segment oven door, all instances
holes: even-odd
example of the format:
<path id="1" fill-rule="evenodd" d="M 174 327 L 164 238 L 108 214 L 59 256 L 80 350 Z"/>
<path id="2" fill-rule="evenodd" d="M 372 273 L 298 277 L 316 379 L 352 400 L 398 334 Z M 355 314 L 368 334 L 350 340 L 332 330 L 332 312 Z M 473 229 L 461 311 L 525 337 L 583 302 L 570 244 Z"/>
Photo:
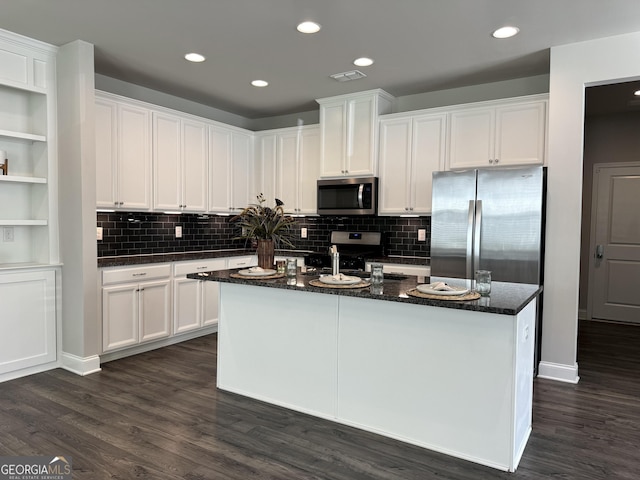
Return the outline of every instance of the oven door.
<path id="1" fill-rule="evenodd" d="M 377 178 L 373 177 L 365 178 L 353 178 L 330 180 L 318 180 L 317 208 L 320 215 L 375 215 L 377 211 Z"/>

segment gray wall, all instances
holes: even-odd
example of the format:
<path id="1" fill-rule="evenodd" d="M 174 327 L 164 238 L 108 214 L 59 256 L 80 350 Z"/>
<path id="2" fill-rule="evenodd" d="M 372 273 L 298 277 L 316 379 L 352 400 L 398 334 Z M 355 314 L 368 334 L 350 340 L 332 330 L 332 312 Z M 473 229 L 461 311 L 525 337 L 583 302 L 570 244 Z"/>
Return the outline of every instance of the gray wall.
<path id="1" fill-rule="evenodd" d="M 581 313 L 587 309 L 587 303 L 589 264 L 589 254 L 591 223 L 591 216 L 593 181 L 593 165 L 599 163 L 632 162 L 640 162 L 640 112 L 625 113 L 587 117 L 585 121 L 585 138 L 583 184 L 581 249 L 580 264 L 580 286 L 579 307 Z"/>

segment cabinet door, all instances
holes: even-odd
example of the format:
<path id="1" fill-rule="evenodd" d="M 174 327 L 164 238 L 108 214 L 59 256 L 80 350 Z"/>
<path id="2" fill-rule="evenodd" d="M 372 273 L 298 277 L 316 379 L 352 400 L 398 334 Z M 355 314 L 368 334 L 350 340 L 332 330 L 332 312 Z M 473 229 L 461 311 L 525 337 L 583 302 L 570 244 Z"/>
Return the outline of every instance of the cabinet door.
<path id="1" fill-rule="evenodd" d="M 201 281 L 189 279 L 185 277 L 174 279 L 174 320 L 173 333 L 177 334 L 196 329 L 200 327 L 202 315 Z"/>
<path id="2" fill-rule="evenodd" d="M 456 111 L 451 114 L 451 125 L 449 169 L 484 167 L 492 166 L 494 157 L 494 139 L 495 109 L 490 108 L 486 109 L 472 109 Z"/>
<path id="3" fill-rule="evenodd" d="M 150 114 L 148 110 L 130 105 L 122 104 L 119 106 L 118 125 L 118 195 L 121 208 L 130 209 L 149 209 L 151 205 L 150 187 L 151 183 L 151 161 Z"/>
<path id="4" fill-rule="evenodd" d="M 277 162 L 277 196 L 284 204 L 285 211 L 289 213 L 297 213 L 298 205 L 297 197 L 298 185 L 297 160 L 298 152 L 298 131 L 287 133 L 279 134 L 278 139 Z"/>
<path id="5" fill-rule="evenodd" d="M 377 117 L 375 97 L 360 98 L 349 101 L 348 109 L 347 132 L 347 149 L 346 174 L 350 176 L 367 176 L 376 174 L 376 131 L 377 125 L 375 121 Z"/>
<path id="6" fill-rule="evenodd" d="M 264 194 L 263 195 L 269 205 L 275 204 L 276 190 L 276 166 L 277 138 L 276 134 L 259 135 L 256 139 L 256 160 L 255 164 L 256 170 L 256 192 Z"/>
<path id="7" fill-rule="evenodd" d="M 446 114 L 440 115 L 427 115 L 414 118 L 413 122 L 412 145 L 411 157 L 412 161 L 410 179 L 410 210 L 412 214 L 430 214 L 432 209 L 432 176 L 434 171 L 444 170 L 446 135 Z"/>
<path id="8" fill-rule="evenodd" d="M 319 127 L 312 127 L 303 129 L 300 141 L 298 164 L 298 213 L 305 214 L 317 214 L 317 181 L 320 175 L 320 132 Z"/>
<path id="9" fill-rule="evenodd" d="M 171 307 L 170 286 L 170 280 L 165 281 L 144 283 L 139 285 L 140 319 L 140 342 L 148 341 L 170 336 Z"/>
<path id="10" fill-rule="evenodd" d="M 380 150 L 379 213 L 384 214 L 407 214 L 410 206 L 410 175 L 411 157 L 412 123 L 411 116 L 398 119 L 380 121 Z"/>
<path id="11" fill-rule="evenodd" d="M 154 189 L 154 209 L 159 211 L 178 210 L 182 207 L 181 188 L 181 159 L 180 136 L 181 123 L 178 117 L 153 112 L 153 167 Z"/>
<path id="12" fill-rule="evenodd" d="M 200 281 L 202 292 L 203 301 L 202 304 L 202 325 L 205 326 L 217 324 L 219 315 L 219 283 L 210 281 Z"/>
<path id="13" fill-rule="evenodd" d="M 116 181 L 117 175 L 116 169 L 117 161 L 117 107 L 115 103 L 100 99 L 96 99 L 95 112 L 96 169 L 96 203 L 97 207 L 108 208 L 113 208 L 117 207 Z"/>
<path id="14" fill-rule="evenodd" d="M 248 203 L 255 203 L 258 192 L 253 192 L 253 185 L 251 172 L 252 146 L 252 138 L 250 135 L 238 132 L 233 132 L 232 139 L 232 197 L 231 208 L 235 211 L 239 211 L 246 207 Z"/>
<path id="15" fill-rule="evenodd" d="M 183 211 L 192 212 L 203 212 L 207 210 L 207 166 L 208 160 L 207 137 L 207 126 L 203 123 L 190 120 L 182 120 L 182 199 Z"/>
<path id="16" fill-rule="evenodd" d="M 139 309 L 138 294 L 138 284 L 126 284 L 115 286 L 103 287 L 102 291 L 103 319 L 103 351 L 108 351 L 128 346 L 137 344 L 139 336 L 138 329 L 138 313 Z"/>
<path id="17" fill-rule="evenodd" d="M 232 132 L 230 130 L 215 126 L 209 126 L 209 211 L 216 213 L 229 213 L 231 205 L 231 184 L 230 186 L 231 172 Z"/>
<path id="18" fill-rule="evenodd" d="M 0 327 L 0 374 L 56 361 L 56 309 L 55 272 L 49 270 L 43 272 L 28 272 L 12 274 L 0 274 L 0 304 L 2 308 Z"/>
<path id="19" fill-rule="evenodd" d="M 321 105 L 320 110 L 321 140 L 321 175 L 325 177 L 345 176 L 345 169 L 346 147 L 347 139 L 346 135 L 347 131 L 347 103 L 343 101 Z"/>
<path id="20" fill-rule="evenodd" d="M 546 102 L 541 101 L 496 108 L 496 140 L 494 165 L 512 165 L 543 164 L 545 152 L 546 122 Z"/>

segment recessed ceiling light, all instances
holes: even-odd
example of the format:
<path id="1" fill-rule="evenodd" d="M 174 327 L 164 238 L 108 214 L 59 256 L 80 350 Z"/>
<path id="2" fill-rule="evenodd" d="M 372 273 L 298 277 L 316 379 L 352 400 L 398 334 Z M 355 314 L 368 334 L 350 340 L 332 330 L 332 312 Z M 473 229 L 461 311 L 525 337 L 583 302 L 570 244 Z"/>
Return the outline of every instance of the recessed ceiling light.
<path id="1" fill-rule="evenodd" d="M 638 90 L 634 92 L 635 97 L 636 96 L 640 96 L 640 90 Z"/>
<path id="2" fill-rule="evenodd" d="M 357 66 L 364 67 L 372 65 L 374 62 L 374 60 L 370 58 L 364 57 L 362 57 L 357 59 L 352 63 Z"/>
<path id="3" fill-rule="evenodd" d="M 494 31 L 492 34 L 493 37 L 499 39 L 509 38 L 515 36 L 519 31 L 519 27 L 509 26 L 504 26 Z"/>
<path id="4" fill-rule="evenodd" d="M 302 33 L 314 33 L 318 32 L 321 28 L 322 27 L 318 24 L 314 22 L 310 21 L 306 21 L 301 23 L 297 26 L 297 30 Z"/>
<path id="5" fill-rule="evenodd" d="M 251 82 L 252 85 L 256 87 L 264 87 L 268 86 L 268 82 L 263 80 L 255 80 Z"/>
<path id="6" fill-rule="evenodd" d="M 184 58 L 189 61 L 198 63 L 200 62 L 204 62 L 206 58 L 202 55 L 197 53 L 187 53 Z"/>

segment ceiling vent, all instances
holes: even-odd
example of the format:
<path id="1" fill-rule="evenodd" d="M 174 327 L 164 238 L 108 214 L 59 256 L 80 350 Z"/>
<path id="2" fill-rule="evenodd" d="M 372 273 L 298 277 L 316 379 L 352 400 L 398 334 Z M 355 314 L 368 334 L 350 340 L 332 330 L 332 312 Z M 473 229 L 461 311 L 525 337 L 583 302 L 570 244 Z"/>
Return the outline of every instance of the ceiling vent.
<path id="1" fill-rule="evenodd" d="M 353 80 L 357 80 L 366 77 L 365 74 L 357 70 L 351 70 L 353 71 L 344 72 L 331 75 L 330 77 L 340 82 L 344 82 Z"/>

